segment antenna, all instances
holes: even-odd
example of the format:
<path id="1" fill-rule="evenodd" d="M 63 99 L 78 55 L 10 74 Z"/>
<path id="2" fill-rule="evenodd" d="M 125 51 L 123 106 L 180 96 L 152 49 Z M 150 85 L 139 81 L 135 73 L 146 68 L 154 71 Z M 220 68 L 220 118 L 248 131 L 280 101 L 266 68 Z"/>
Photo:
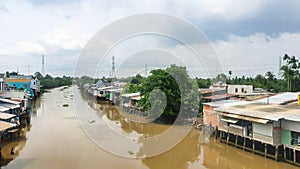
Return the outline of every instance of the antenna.
<path id="1" fill-rule="evenodd" d="M 42 55 L 42 72 L 41 72 L 43 76 L 45 75 L 45 71 L 44 60 L 44 55 Z"/>
<path id="2" fill-rule="evenodd" d="M 112 58 L 112 68 L 111 77 L 114 78 L 115 78 L 115 59 L 113 55 Z"/>

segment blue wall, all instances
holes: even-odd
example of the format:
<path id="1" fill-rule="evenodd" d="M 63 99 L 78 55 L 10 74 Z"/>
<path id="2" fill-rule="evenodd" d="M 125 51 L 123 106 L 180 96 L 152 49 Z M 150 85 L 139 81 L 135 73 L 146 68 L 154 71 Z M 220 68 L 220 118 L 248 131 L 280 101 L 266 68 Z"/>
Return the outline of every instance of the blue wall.
<path id="1" fill-rule="evenodd" d="M 30 89 L 30 82 L 6 82 L 6 85 L 7 83 L 9 87 L 15 87 L 17 89 L 26 89 L 28 92 Z"/>

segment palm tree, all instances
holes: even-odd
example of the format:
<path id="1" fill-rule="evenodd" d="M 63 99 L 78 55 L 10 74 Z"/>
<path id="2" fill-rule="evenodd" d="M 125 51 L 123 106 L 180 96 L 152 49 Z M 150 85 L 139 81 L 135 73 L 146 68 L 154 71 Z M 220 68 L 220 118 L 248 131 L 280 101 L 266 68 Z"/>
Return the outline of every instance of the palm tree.
<path id="1" fill-rule="evenodd" d="M 284 61 L 286 61 L 286 64 L 281 67 L 281 69 L 283 72 L 283 76 L 287 81 L 287 90 L 289 91 L 293 91 L 292 81 L 293 82 L 295 82 L 295 78 L 299 75 L 299 72 L 300 64 L 298 60 L 295 56 L 291 56 L 291 57 L 287 54 L 285 54 L 283 58 Z"/>
<path id="2" fill-rule="evenodd" d="M 270 71 L 267 71 L 265 75 L 265 76 L 268 80 L 269 81 L 273 81 L 275 77 L 274 73 Z"/>
<path id="3" fill-rule="evenodd" d="M 230 69 L 229 74 L 229 81 L 231 79 L 232 71 Z"/>

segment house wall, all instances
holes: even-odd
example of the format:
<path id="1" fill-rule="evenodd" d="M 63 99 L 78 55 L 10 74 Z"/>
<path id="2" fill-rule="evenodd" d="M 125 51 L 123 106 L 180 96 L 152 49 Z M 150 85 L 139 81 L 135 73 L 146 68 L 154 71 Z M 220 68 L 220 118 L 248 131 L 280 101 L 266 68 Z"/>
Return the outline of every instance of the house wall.
<path id="1" fill-rule="evenodd" d="M 264 124 L 254 122 L 253 125 L 253 139 L 264 142 L 264 143 L 273 144 L 274 144 L 273 133 L 273 125 L 272 123 L 268 123 Z"/>
<path id="2" fill-rule="evenodd" d="M 5 83 L 10 87 L 13 87 L 17 89 L 25 89 L 29 91 L 31 86 L 31 82 L 30 79 L 5 79 Z"/>
<path id="3" fill-rule="evenodd" d="M 281 140 L 282 144 L 290 145 L 291 143 L 291 131 L 287 130 L 281 130 Z"/>
<path id="4" fill-rule="evenodd" d="M 218 126 L 219 122 L 218 116 L 217 113 L 213 112 L 213 107 L 206 105 L 204 105 L 203 108 L 203 112 L 204 124 L 206 125 L 210 125 L 210 124 L 214 127 Z"/>
<path id="5" fill-rule="evenodd" d="M 253 86 L 251 85 L 228 85 L 228 93 L 230 94 L 234 94 L 249 93 L 253 93 Z"/>
<path id="6" fill-rule="evenodd" d="M 300 122 L 296 122 L 287 120 L 282 120 L 281 128 L 285 130 L 295 131 L 296 132 L 300 132 Z"/>
<path id="7" fill-rule="evenodd" d="M 254 122 L 253 125 L 253 133 L 264 135 L 272 137 L 273 135 L 273 127 L 272 123 L 268 123 L 264 124 Z"/>
<path id="8" fill-rule="evenodd" d="M 282 144 L 281 139 L 281 121 L 274 121 L 273 124 L 273 144 L 279 145 Z"/>
<path id="9" fill-rule="evenodd" d="M 31 82 L 30 86 L 31 84 L 30 88 L 31 86 L 31 89 L 34 89 L 38 92 L 40 92 L 40 81 L 36 79 L 32 79 Z"/>

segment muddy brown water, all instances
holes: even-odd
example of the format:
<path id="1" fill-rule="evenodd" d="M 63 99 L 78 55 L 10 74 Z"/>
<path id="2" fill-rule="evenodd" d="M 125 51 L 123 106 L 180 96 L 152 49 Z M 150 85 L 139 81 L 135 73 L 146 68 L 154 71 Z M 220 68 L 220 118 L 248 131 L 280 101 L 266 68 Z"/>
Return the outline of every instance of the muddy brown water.
<path id="1" fill-rule="evenodd" d="M 214 168 L 227 169 L 232 168 L 241 169 L 269 168 L 282 169 L 296 169 L 297 167 L 286 163 L 274 161 L 218 142 L 212 139 L 209 143 L 201 143 L 201 132 L 193 129 L 189 133 L 179 144 L 170 150 L 160 155 L 148 158 L 142 158 L 132 159 L 114 155 L 104 150 L 95 144 L 89 138 L 82 129 L 77 119 L 74 106 L 72 88 L 69 88 L 62 91 L 59 89 L 54 89 L 49 93 L 45 93 L 36 103 L 31 120 L 31 126 L 25 128 L 23 133 L 24 138 L 4 145 L 2 149 L 4 160 L 1 168 L 10 169 L 10 168 L 23 169 L 97 169 L 101 168 L 106 169 L 118 169 L 122 168 L 139 169 L 185 169 Z M 140 124 L 126 120 L 123 116 L 119 114 L 115 107 L 105 103 L 92 103 L 83 95 L 80 103 L 83 107 L 87 106 L 86 111 L 94 111 L 109 121 L 114 122 L 118 128 L 116 129 L 128 134 L 133 132 L 146 137 L 160 133 L 169 128 L 168 125 L 148 123 L 150 124 Z M 149 150 L 141 148 L 140 152 L 146 153 Z M 78 89 L 73 91 L 78 93 Z M 64 104 L 69 105 L 64 108 Z M 128 145 L 121 145 L 125 147 Z M 13 147 L 13 154 L 11 152 Z"/>

